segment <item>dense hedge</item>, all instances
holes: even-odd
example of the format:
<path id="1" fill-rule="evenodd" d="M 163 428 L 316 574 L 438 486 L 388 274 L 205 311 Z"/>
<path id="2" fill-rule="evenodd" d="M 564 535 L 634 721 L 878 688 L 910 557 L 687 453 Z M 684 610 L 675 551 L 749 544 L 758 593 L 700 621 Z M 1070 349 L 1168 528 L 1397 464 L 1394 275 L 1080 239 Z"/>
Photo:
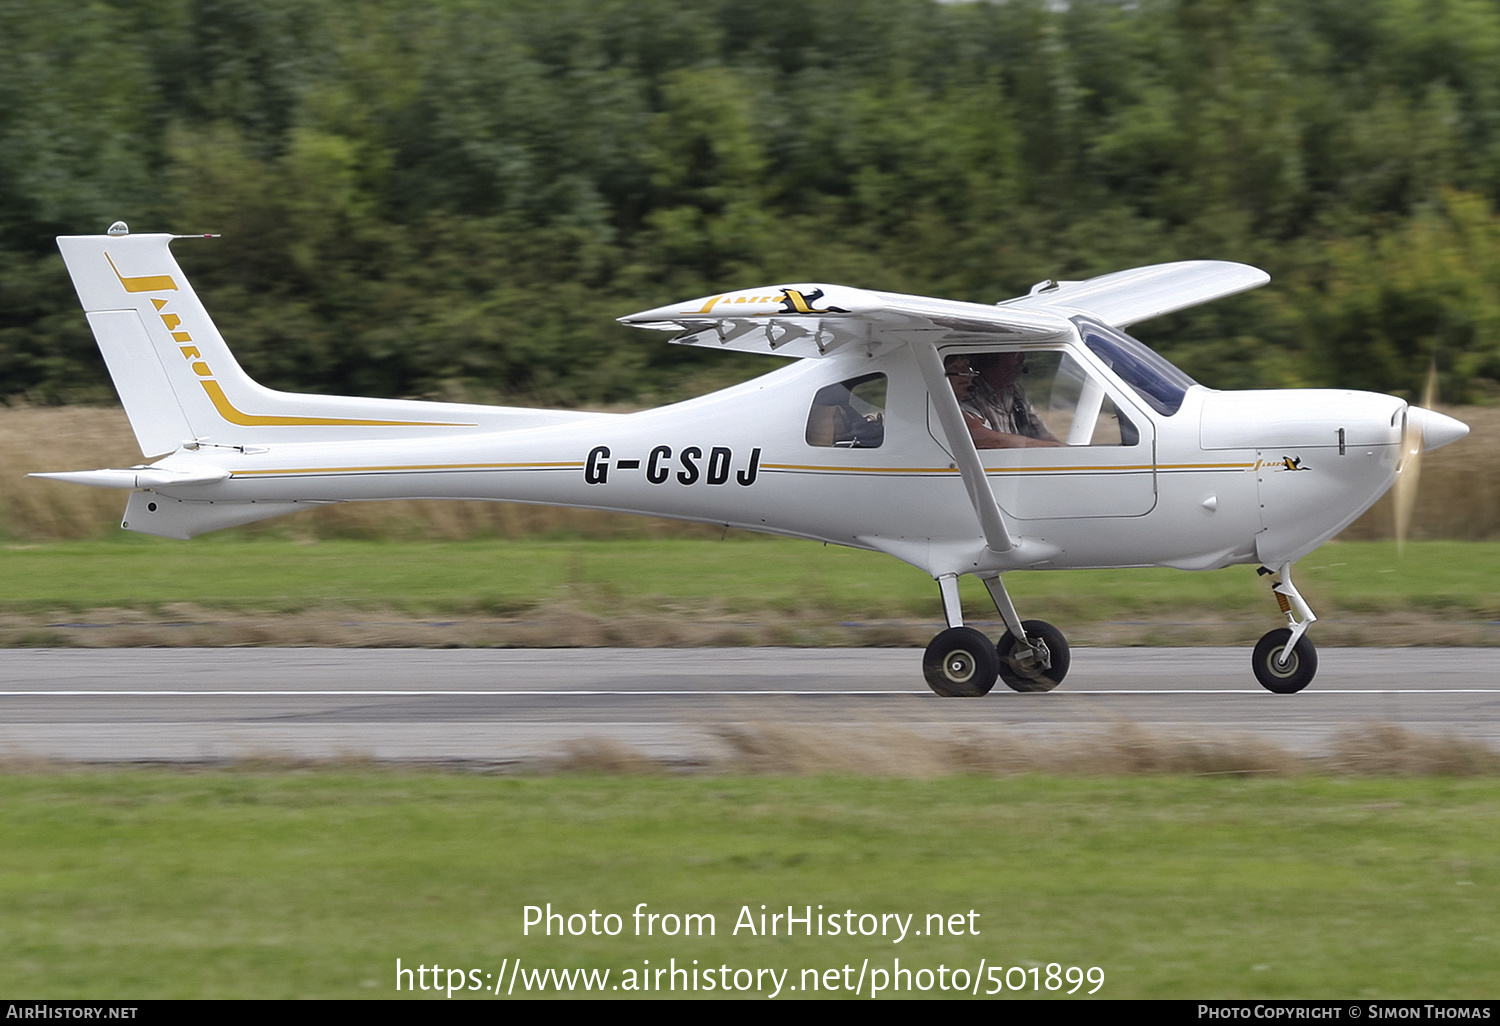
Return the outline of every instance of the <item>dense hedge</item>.
<path id="1" fill-rule="evenodd" d="M 1141 334 L 1210 386 L 1337 384 L 1409 393 L 1436 359 L 1446 401 L 1482 401 L 1500 390 L 1500 7 L 1489 0 L 1185 0 L 939 3 L 920 0 L 257 0 L 9 0 L 0 6 L 0 394 L 58 401 L 109 391 L 51 238 L 128 220 L 135 230 L 222 231 L 223 241 L 178 244 L 178 254 L 249 370 L 273 387 L 386 395 L 496 395 L 547 402 L 650 401 L 765 368 L 768 360 L 684 350 L 615 325 L 613 317 L 674 299 L 774 281 L 815 280 L 984 301 L 1015 295 L 1040 278 L 1077 278 L 1146 262 L 1205 257 L 1252 261 L 1277 276 L 1271 289 L 1142 327 Z"/>

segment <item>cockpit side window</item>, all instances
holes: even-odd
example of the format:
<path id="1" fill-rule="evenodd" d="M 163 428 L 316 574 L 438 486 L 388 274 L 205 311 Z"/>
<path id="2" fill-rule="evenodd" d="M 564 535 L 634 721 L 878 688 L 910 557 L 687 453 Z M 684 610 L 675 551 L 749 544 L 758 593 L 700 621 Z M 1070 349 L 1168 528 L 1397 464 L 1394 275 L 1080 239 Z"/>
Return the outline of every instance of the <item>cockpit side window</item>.
<path id="1" fill-rule="evenodd" d="M 805 437 L 808 445 L 819 447 L 864 448 L 878 447 L 883 443 L 887 382 L 886 374 L 875 373 L 843 381 L 820 389 L 814 396 L 807 423 Z"/>
<path id="2" fill-rule="evenodd" d="M 1140 443 L 1140 432 L 1118 408 L 1097 374 L 1090 373 L 1072 354 L 1060 349 L 950 353 L 945 360 L 948 377 L 977 449 L 1115 445 L 1132 446 Z"/>
<path id="3" fill-rule="evenodd" d="M 1028 358 L 1027 368 L 1039 388 L 1039 397 L 1044 397 L 1044 416 L 1055 429 L 1056 438 L 1068 445 L 1137 445 L 1140 439 L 1139 431 L 1113 401 L 1096 374 L 1091 374 L 1071 354 L 1043 353 Z"/>

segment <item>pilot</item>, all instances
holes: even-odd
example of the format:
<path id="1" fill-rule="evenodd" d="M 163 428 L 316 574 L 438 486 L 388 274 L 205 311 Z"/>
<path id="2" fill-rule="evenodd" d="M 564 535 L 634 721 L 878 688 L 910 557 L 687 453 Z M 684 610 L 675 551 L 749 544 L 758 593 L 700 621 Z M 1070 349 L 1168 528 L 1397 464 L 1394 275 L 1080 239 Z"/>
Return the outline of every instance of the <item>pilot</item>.
<path id="1" fill-rule="evenodd" d="M 980 449 L 1037 447 L 1054 447 L 1062 445 L 1047 429 L 1035 412 L 1019 381 L 1024 366 L 1025 354 L 1017 352 L 951 356 L 945 360 L 945 369 L 976 447 Z"/>

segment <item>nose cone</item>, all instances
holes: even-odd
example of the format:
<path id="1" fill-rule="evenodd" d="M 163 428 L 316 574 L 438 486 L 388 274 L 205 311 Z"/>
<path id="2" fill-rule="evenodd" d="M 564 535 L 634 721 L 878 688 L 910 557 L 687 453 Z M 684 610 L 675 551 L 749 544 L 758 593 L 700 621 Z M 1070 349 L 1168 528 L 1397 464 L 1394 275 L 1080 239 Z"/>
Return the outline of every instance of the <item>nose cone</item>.
<path id="1" fill-rule="evenodd" d="M 1424 408 L 1412 406 L 1408 410 L 1408 421 L 1421 430 L 1424 450 L 1433 450 L 1459 440 L 1467 436 L 1470 430 L 1466 424 L 1446 415 Z"/>

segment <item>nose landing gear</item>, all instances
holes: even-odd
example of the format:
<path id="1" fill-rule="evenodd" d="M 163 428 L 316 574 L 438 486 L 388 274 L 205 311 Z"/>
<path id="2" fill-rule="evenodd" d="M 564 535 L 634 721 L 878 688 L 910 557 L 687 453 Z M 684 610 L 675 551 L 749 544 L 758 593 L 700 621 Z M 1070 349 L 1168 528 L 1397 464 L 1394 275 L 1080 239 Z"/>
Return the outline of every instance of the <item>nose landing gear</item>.
<path id="1" fill-rule="evenodd" d="M 1318 664 L 1316 648 L 1304 634 L 1317 618 L 1293 584 L 1291 577 L 1291 563 L 1285 563 L 1276 572 L 1262 566 L 1257 572 L 1262 575 L 1279 574 L 1279 578 L 1272 581 L 1272 588 L 1280 608 L 1287 618 L 1288 627 L 1275 629 L 1262 636 L 1254 649 L 1252 668 L 1260 684 L 1272 693 L 1289 694 L 1299 692 L 1314 678 Z"/>
<path id="2" fill-rule="evenodd" d="M 1053 690 L 1064 678 L 1070 666 L 1070 651 L 1064 635 L 1051 624 L 1038 620 L 1021 621 L 997 573 L 982 577 L 1008 630 L 993 647 L 983 633 L 963 625 L 956 574 L 938 578 L 948 627 L 927 646 L 923 661 L 924 678 L 936 694 L 947 697 L 976 697 L 989 693 L 997 677 L 1017 692 L 1043 692 Z"/>

